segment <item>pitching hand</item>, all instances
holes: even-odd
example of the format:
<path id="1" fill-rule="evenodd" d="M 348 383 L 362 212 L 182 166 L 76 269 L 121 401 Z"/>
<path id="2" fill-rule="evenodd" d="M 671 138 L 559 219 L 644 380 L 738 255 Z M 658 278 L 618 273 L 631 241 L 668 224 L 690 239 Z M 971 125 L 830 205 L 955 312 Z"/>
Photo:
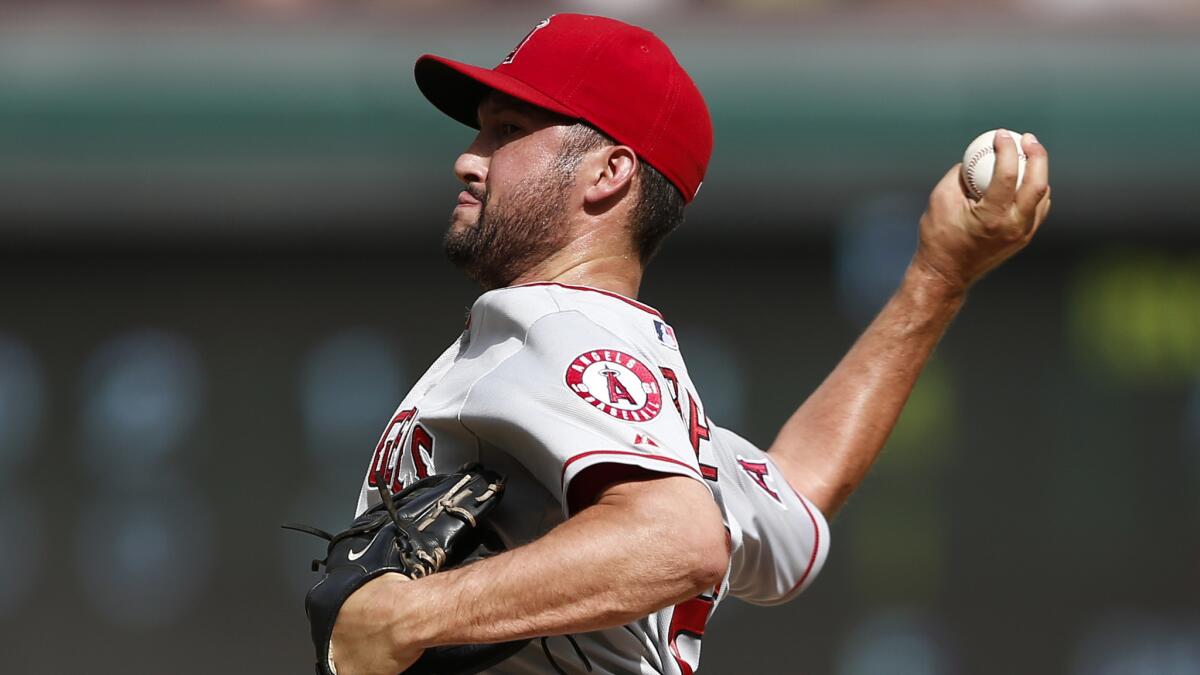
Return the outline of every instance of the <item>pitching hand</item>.
<path id="1" fill-rule="evenodd" d="M 971 199 L 961 179 L 961 165 L 955 165 L 933 189 L 928 207 L 920 221 L 920 241 L 914 263 L 930 269 L 956 289 L 965 291 L 969 286 L 1028 244 L 1048 214 L 1051 204 L 1048 176 L 1048 153 L 1032 134 L 1025 134 L 1021 141 L 1028 161 L 1021 187 L 1017 190 L 1018 156 L 1014 141 L 1008 133 L 996 133 L 994 144 L 996 159 L 992 180 L 983 198 L 977 202 Z"/>

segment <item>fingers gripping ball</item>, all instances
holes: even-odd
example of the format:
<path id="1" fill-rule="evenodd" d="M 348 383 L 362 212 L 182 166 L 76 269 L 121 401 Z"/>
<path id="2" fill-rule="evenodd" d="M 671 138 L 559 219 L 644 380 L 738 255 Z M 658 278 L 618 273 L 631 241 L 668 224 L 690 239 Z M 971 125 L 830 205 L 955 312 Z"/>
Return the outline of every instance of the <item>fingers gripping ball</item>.
<path id="1" fill-rule="evenodd" d="M 478 465 L 467 465 L 455 473 L 427 477 L 392 495 L 379 480 L 381 503 L 358 517 L 348 529 L 333 535 L 303 525 L 284 525 L 329 539 L 326 559 L 313 562 L 314 572 L 323 566 L 326 572 L 306 596 L 305 604 L 317 657 L 316 672 L 320 675 L 337 673 L 330 657 L 330 642 L 339 610 L 352 593 L 369 581 L 385 573 L 398 573 L 415 579 L 499 553 L 504 548 L 487 521 L 503 493 L 505 478 Z M 463 675 L 482 671 L 511 656 L 529 641 L 518 641 L 498 644 L 437 647 L 426 650 L 418 661 L 404 672 L 410 675 Z"/>
<path id="2" fill-rule="evenodd" d="M 969 144 L 964 155 L 962 165 L 962 175 L 964 184 L 973 199 L 980 200 L 986 192 L 991 182 L 995 166 L 995 156 L 994 141 L 997 130 L 990 130 L 980 135 Z M 1021 142 L 1022 135 L 1016 132 L 1008 131 L 1015 145 L 1018 155 L 1018 169 L 1017 188 L 1020 187 L 1026 169 L 1026 157 Z"/>

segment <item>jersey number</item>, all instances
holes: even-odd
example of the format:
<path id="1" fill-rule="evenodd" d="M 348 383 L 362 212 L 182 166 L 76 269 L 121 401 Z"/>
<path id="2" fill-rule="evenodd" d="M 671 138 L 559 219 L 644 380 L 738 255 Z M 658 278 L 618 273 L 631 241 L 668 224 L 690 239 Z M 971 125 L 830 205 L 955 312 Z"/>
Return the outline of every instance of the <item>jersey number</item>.
<path id="1" fill-rule="evenodd" d="M 368 477 L 368 485 L 373 488 L 378 486 L 381 481 L 393 493 L 402 490 L 404 486 L 399 470 L 404 439 L 408 437 L 408 448 L 417 478 L 421 479 L 429 476 L 429 464 L 432 460 L 434 440 L 431 434 L 419 423 L 414 426 L 413 422 L 417 416 L 417 408 L 400 411 L 392 419 L 380 440 L 374 453 Z M 413 429 L 408 434 L 410 425 Z"/>
<path id="2" fill-rule="evenodd" d="M 706 416 L 702 414 L 695 395 L 688 391 L 681 392 L 677 374 L 670 368 L 662 367 L 661 370 L 673 402 L 678 412 L 689 429 L 689 439 L 699 462 L 701 441 L 710 440 L 710 431 Z M 718 474 L 716 466 L 700 463 L 701 474 L 708 480 L 717 480 Z M 686 393 L 688 401 L 688 414 L 684 415 L 681 403 L 681 393 Z"/>
<path id="3" fill-rule="evenodd" d="M 683 675 L 693 675 L 694 669 L 698 663 L 698 651 L 685 655 L 681 651 L 677 641 L 682 636 L 694 639 L 698 643 L 703 637 L 706 624 L 715 604 L 712 599 L 702 596 L 698 596 L 675 606 L 669 628 L 669 647 Z"/>

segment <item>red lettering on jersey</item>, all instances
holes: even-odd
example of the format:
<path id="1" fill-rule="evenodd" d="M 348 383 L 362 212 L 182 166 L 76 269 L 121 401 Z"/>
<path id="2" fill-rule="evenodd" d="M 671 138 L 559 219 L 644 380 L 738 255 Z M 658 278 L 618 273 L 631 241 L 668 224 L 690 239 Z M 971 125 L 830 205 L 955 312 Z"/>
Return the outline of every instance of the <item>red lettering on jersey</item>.
<path id="1" fill-rule="evenodd" d="M 428 477 L 430 474 L 426 456 L 432 461 L 433 445 L 433 438 L 422 425 L 418 424 L 413 429 L 410 452 L 418 480 Z"/>
<path id="2" fill-rule="evenodd" d="M 680 669 L 684 675 L 693 675 L 695 667 L 699 665 L 687 662 L 678 648 L 677 640 L 680 635 L 686 635 L 701 641 L 705 630 L 706 623 L 715 605 L 714 600 L 703 596 L 698 596 L 675 606 L 673 611 L 668 633 L 669 647 Z"/>
<path id="3" fill-rule="evenodd" d="M 399 461 L 399 454 L 395 450 L 401 446 L 409 424 L 415 415 L 416 408 L 398 412 L 389 423 L 376 447 L 368 477 L 368 485 L 375 488 L 381 483 L 394 492 L 399 491 L 403 486 L 399 478 L 397 468 Z"/>
<path id="4" fill-rule="evenodd" d="M 400 464 L 405 437 L 409 435 L 409 428 L 417 416 L 418 409 L 412 408 L 397 413 L 389 423 L 374 452 L 367 478 L 369 487 L 374 488 L 381 484 L 394 493 L 403 489 L 404 484 L 400 476 Z M 430 473 L 429 467 L 433 460 L 434 440 L 431 434 L 421 425 L 417 424 L 412 430 L 409 440 L 409 451 L 412 457 L 415 471 L 418 478 L 426 478 Z"/>
<path id="5" fill-rule="evenodd" d="M 755 462 L 743 459 L 738 456 L 737 461 L 758 486 L 766 492 L 774 499 L 778 502 L 782 503 L 778 493 L 769 487 L 766 482 L 766 478 L 769 474 L 769 465 L 765 462 Z"/>
<path id="6" fill-rule="evenodd" d="M 698 460 L 700 456 L 700 441 L 711 439 L 707 418 L 701 412 L 695 395 L 686 390 L 681 391 L 677 375 L 671 368 L 661 367 L 661 372 L 667 384 L 667 388 L 674 404 L 682 419 L 689 428 L 689 439 Z M 718 467 L 700 463 L 701 472 L 704 478 L 714 481 L 718 480 Z M 680 401 L 683 392 L 688 394 L 689 406 L 688 414 L 684 415 Z"/>
<path id="7" fill-rule="evenodd" d="M 636 401 L 623 384 L 619 380 L 617 371 L 610 369 L 600 371 L 607 381 L 609 403 L 615 404 L 620 401 L 625 401 L 632 405 L 636 405 Z"/>
<path id="8" fill-rule="evenodd" d="M 683 417 L 682 409 L 679 401 L 680 395 L 678 377 L 672 368 L 661 367 L 662 374 L 667 383 L 667 387 L 678 413 Z"/>
<path id="9" fill-rule="evenodd" d="M 700 447 L 700 440 L 710 440 L 710 431 L 707 425 L 707 420 L 706 416 L 701 414 L 695 396 L 689 392 L 689 435 L 691 443 L 695 452 L 699 455 Z"/>

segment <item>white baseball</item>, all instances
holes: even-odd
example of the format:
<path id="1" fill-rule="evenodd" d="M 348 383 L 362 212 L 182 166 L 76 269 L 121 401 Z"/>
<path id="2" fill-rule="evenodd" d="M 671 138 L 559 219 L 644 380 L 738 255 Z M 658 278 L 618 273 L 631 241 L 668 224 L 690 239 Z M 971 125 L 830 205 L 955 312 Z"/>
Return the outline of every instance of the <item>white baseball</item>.
<path id="1" fill-rule="evenodd" d="M 994 138 L 998 130 L 990 130 L 980 135 L 969 144 L 964 155 L 962 165 L 963 180 L 972 197 L 977 200 L 981 199 L 987 190 L 993 175 L 995 163 Z M 1026 156 L 1021 144 L 1022 133 L 1008 131 L 1016 145 L 1019 160 L 1018 169 L 1017 188 L 1021 186 L 1026 164 Z"/>

